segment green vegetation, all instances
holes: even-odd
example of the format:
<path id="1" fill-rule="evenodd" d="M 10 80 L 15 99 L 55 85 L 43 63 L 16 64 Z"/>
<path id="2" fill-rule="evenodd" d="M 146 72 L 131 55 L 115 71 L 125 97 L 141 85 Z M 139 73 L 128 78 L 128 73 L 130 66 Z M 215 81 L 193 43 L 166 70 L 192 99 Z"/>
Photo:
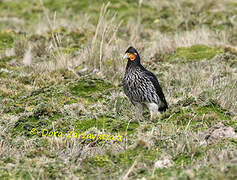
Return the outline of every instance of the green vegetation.
<path id="1" fill-rule="evenodd" d="M 73 82 L 69 88 L 72 93 L 72 94 L 77 95 L 84 98 L 92 98 L 92 95 L 96 95 L 96 93 L 103 91 L 105 92 L 106 91 L 113 86 L 109 83 L 107 83 L 102 80 L 98 79 L 99 80 L 93 79 L 89 79 L 87 80 L 80 80 L 76 82 Z M 103 94 L 105 94 L 104 92 Z"/>
<path id="2" fill-rule="evenodd" d="M 196 60 L 196 61 L 204 59 L 210 59 L 217 55 L 221 53 L 221 50 L 218 48 L 211 48 L 205 45 L 197 44 L 190 47 L 183 47 L 177 48 L 176 52 L 174 56 L 180 58 L 185 59 L 183 60 L 189 61 Z"/>
<path id="3" fill-rule="evenodd" d="M 231 0 L 203 0 L 161 1 L 107 0 L 56 0 L 23 0 L 19 1 L 1 0 L 0 6 L 0 179 L 124 179 L 127 173 L 128 179 L 237 179 L 236 156 L 237 152 L 236 127 L 237 93 L 236 89 L 237 69 L 237 17 L 237 4 Z M 125 96 L 121 85 L 126 64 L 121 57 L 130 44 L 138 49 L 142 59 L 142 64 L 157 75 L 169 105 L 169 109 L 152 122 L 149 118 L 149 114 L 146 109 L 138 122 L 135 109 Z M 71 131 L 78 133 L 116 135 L 122 136 L 122 141 L 115 141 L 99 139 L 83 139 L 65 137 Z M 46 129 L 54 135 L 43 136 L 42 129 Z M 34 128 L 38 131 L 35 135 L 30 131 Z M 62 137 L 58 136 L 61 131 Z"/>
<path id="4" fill-rule="evenodd" d="M 3 49 L 11 48 L 13 44 L 14 41 L 12 36 L 11 33 L 4 32 L 0 32 L 0 50 L 5 50 Z"/>

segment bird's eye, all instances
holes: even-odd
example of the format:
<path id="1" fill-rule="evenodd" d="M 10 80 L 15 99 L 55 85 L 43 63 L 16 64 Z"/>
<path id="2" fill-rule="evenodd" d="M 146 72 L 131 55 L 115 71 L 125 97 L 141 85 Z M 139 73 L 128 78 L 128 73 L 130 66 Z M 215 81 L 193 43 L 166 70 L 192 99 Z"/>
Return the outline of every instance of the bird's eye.
<path id="1" fill-rule="evenodd" d="M 136 59 L 136 55 L 134 54 L 129 54 L 129 59 L 133 61 L 134 60 Z"/>

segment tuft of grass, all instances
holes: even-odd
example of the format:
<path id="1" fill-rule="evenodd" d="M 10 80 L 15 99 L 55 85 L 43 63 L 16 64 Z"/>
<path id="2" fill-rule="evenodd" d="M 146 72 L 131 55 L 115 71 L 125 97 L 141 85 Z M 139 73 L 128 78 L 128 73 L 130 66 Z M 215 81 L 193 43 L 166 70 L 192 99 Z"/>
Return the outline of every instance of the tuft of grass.
<path id="1" fill-rule="evenodd" d="M 231 0 L 203 0 L 161 1 L 107 0 L 76 0 L 23 0 L 19 1 L 1 0 L 0 5 L 0 179 L 127 179 L 236 179 L 236 151 L 237 147 L 233 129 L 236 135 L 236 111 L 237 107 L 236 74 L 236 47 L 237 43 L 236 4 Z M 149 121 L 149 114 L 146 109 L 137 123 L 135 108 L 125 96 L 121 85 L 126 65 L 122 58 L 125 51 L 131 45 L 137 48 L 143 65 L 157 76 L 170 108 L 154 121 Z M 121 135 L 122 141 L 91 140 L 62 136 L 42 136 L 42 129 L 61 132 L 65 135 L 71 130 L 75 133 Z M 223 137 L 215 135 L 215 140 L 211 141 L 212 131 L 220 123 L 223 131 L 231 130 L 232 136 Z M 31 62 L 26 66 L 22 63 L 27 51 L 31 56 Z M 33 127 L 39 131 L 38 136 L 29 134 Z M 156 166 L 164 160 L 169 160 L 168 166 Z"/>
<path id="2" fill-rule="evenodd" d="M 222 52 L 220 48 L 212 48 L 205 45 L 200 44 L 196 44 L 189 47 L 181 47 L 177 48 L 177 49 L 174 55 L 174 58 L 181 58 L 185 60 L 186 61 L 199 61 L 203 59 L 211 59 L 215 56 L 222 53 Z"/>
<path id="3" fill-rule="evenodd" d="M 7 32 L 0 32 L 0 50 L 4 50 L 8 48 L 11 48 L 13 44 L 14 40 L 12 34 Z"/>

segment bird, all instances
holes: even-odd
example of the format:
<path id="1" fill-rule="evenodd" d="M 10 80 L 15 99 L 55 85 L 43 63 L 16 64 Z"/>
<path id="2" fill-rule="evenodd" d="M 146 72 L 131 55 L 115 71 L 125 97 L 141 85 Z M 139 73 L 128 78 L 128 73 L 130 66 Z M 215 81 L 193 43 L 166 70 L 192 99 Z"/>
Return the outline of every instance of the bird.
<path id="1" fill-rule="evenodd" d="M 135 48 L 131 46 L 127 49 L 123 58 L 128 60 L 127 63 L 125 72 L 122 84 L 123 84 L 123 89 L 125 94 L 131 102 L 136 108 L 138 112 L 138 116 L 139 115 L 143 113 L 143 108 L 145 107 L 149 110 L 150 114 L 150 120 L 154 120 L 157 116 L 158 112 L 162 113 L 166 111 L 168 109 L 168 105 L 161 87 L 158 81 L 156 76 L 150 71 L 145 68 L 141 65 L 140 58 L 139 54 Z"/>

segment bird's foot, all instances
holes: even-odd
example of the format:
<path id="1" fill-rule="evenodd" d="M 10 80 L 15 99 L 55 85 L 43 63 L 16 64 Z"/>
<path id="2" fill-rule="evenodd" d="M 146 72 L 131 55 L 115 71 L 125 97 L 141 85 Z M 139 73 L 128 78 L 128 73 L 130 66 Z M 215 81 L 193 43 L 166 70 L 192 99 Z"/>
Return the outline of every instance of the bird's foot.
<path id="1" fill-rule="evenodd" d="M 160 114 L 159 113 L 151 112 L 150 115 L 150 119 L 151 121 L 155 121 L 156 119 L 160 119 Z"/>
<path id="2" fill-rule="evenodd" d="M 152 111 L 150 115 L 150 120 L 153 121 L 154 121 L 154 120 L 156 117 L 154 113 Z"/>
<path id="3" fill-rule="evenodd" d="M 135 122 L 139 124 L 140 126 L 141 122 L 141 117 L 140 116 L 136 116 Z"/>

